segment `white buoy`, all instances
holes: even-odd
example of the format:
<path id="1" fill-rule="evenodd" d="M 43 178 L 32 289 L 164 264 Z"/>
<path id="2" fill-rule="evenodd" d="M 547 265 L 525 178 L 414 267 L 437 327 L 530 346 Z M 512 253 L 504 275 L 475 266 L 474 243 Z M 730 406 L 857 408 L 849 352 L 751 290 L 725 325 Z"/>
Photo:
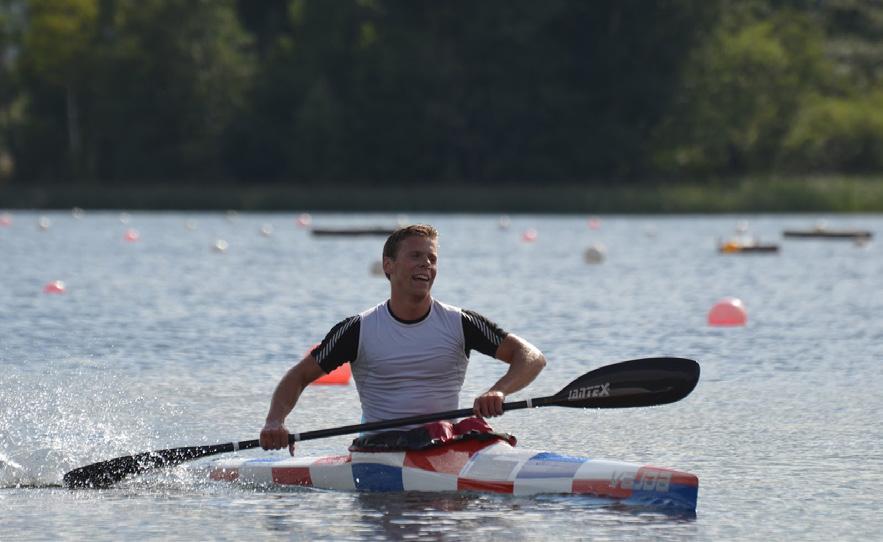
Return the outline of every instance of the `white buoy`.
<path id="1" fill-rule="evenodd" d="M 584 260 L 589 264 L 599 264 L 604 261 L 606 254 L 606 248 L 603 244 L 595 244 L 587 248 L 584 252 Z"/>
<path id="2" fill-rule="evenodd" d="M 50 219 L 48 217 L 44 216 L 40 216 L 38 222 L 38 227 L 41 231 L 45 231 L 49 229 L 51 227 L 52 223 Z"/>
<path id="3" fill-rule="evenodd" d="M 260 230 L 260 234 L 265 237 L 269 237 L 273 235 L 274 230 L 272 225 L 268 224 L 265 224 L 261 226 Z"/>
<path id="4" fill-rule="evenodd" d="M 499 229 L 503 230 L 507 230 L 511 225 L 511 220 L 509 216 L 507 215 L 503 215 L 499 217 L 498 221 L 498 225 Z"/>
<path id="5" fill-rule="evenodd" d="M 218 239 L 212 246 L 212 250 L 218 253 L 225 253 L 227 250 L 229 245 L 228 242 L 222 239 Z"/>

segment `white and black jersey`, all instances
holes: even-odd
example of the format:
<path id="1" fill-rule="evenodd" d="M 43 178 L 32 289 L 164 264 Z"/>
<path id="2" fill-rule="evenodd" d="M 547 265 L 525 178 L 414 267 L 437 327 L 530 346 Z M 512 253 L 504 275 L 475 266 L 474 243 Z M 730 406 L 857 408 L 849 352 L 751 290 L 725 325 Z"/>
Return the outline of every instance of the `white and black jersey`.
<path id="1" fill-rule="evenodd" d="M 462 309 L 433 300 L 429 311 L 421 320 L 403 321 L 396 318 L 389 309 L 387 301 L 359 314 L 345 319 L 334 326 L 321 343 L 311 351 L 323 371 L 330 372 L 349 360 L 362 406 L 364 421 L 369 422 L 406 417 L 459 408 L 459 393 L 464 380 L 470 352 L 476 350 L 492 357 L 507 333 L 494 323 L 476 312 Z"/>

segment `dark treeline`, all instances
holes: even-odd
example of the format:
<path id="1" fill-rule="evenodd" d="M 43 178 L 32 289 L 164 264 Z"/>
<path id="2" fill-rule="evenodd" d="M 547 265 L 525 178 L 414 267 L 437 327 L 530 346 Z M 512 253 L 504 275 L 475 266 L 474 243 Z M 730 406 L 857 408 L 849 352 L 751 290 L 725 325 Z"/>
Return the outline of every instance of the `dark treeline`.
<path id="1" fill-rule="evenodd" d="M 306 183 L 329 181 L 370 184 L 440 181 L 498 183 L 632 181 L 778 173 L 835 172 L 862 173 L 883 171 L 883 6 L 859 0 L 672 0 L 652 2 L 632 0 L 434 0 L 0 0 L 0 184 L 191 182 Z"/>

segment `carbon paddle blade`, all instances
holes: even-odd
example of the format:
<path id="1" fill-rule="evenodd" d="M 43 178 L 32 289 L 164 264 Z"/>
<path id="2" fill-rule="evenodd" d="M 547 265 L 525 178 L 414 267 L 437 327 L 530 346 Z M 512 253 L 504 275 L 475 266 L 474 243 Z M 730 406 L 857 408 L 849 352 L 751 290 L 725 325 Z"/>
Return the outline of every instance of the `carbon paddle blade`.
<path id="1" fill-rule="evenodd" d="M 177 465 L 183 462 L 205 456 L 234 451 L 234 443 L 215 445 L 186 447 L 146 452 L 131 456 L 120 457 L 78 468 L 66 473 L 63 478 L 64 485 L 69 488 L 107 488 L 129 476 L 141 473 L 151 469 Z"/>
<path id="2" fill-rule="evenodd" d="M 549 404 L 559 406 L 579 408 L 620 408 L 652 406 L 676 402 L 690 394 L 698 382 L 700 371 L 698 363 L 692 360 L 683 358 L 659 357 L 626 361 L 606 366 L 590 372 L 575 380 L 553 397 Z"/>

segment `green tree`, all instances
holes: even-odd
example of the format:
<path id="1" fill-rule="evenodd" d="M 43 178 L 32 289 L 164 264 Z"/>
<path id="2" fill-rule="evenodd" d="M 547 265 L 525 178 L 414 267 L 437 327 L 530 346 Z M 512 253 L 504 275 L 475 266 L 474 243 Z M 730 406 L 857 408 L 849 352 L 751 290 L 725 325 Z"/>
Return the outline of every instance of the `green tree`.
<path id="1" fill-rule="evenodd" d="M 15 67 L 18 51 L 17 46 L 20 39 L 19 34 L 21 14 L 21 4 L 9 0 L 0 0 L 0 185 L 12 176 L 14 168 L 11 151 L 12 137 L 12 128 L 21 109 Z"/>
<path id="2" fill-rule="evenodd" d="M 824 35 L 808 14 L 786 9 L 755 20 L 741 12 L 722 23 L 690 60 L 679 94 L 679 99 L 657 131 L 657 166 L 662 170 L 701 173 L 742 173 L 771 171 L 775 168 L 784 138 L 789 131 L 805 97 L 830 85 L 831 71 L 824 53 Z"/>
<path id="3" fill-rule="evenodd" d="M 21 68 L 24 76 L 34 88 L 31 114 L 38 114 L 39 107 L 53 108 L 50 104 L 37 104 L 42 98 L 55 103 L 55 108 L 65 111 L 61 120 L 57 116 L 36 131 L 49 132 L 56 131 L 55 127 L 64 127 L 65 138 L 47 133 L 47 138 L 59 142 L 66 138 L 66 152 L 58 152 L 62 156 L 66 156 L 68 167 L 57 170 L 56 174 L 66 171 L 75 175 L 82 172 L 83 157 L 82 153 L 83 139 L 81 122 L 82 96 L 92 69 L 90 61 L 93 55 L 93 44 L 97 22 L 98 8 L 96 0 L 30 0 L 27 4 L 27 25 L 22 39 Z M 32 144 L 41 145 L 38 136 Z"/>

